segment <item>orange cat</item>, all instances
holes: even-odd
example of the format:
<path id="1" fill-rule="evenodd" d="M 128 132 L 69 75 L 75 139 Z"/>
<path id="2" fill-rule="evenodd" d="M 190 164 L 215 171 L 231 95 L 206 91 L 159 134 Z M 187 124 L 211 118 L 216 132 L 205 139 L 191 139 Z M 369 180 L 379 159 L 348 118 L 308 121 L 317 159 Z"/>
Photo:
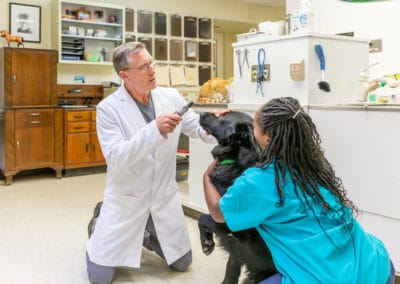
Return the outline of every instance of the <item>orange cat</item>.
<path id="1" fill-rule="evenodd" d="M 213 78 L 205 82 L 201 87 L 199 93 L 198 103 L 225 103 L 229 101 L 228 91 L 228 87 L 232 82 L 233 81 L 233 77 L 230 78 L 226 80 L 221 78 Z"/>

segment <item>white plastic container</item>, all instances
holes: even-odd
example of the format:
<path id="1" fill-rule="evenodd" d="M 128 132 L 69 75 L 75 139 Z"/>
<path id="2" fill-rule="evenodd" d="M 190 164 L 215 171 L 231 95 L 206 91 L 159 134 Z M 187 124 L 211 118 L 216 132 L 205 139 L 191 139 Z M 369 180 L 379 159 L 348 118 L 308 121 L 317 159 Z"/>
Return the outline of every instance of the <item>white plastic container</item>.
<path id="1" fill-rule="evenodd" d="M 368 101 L 367 100 L 368 93 L 369 87 L 369 77 L 367 72 L 366 71 L 362 71 L 359 76 L 359 81 L 358 79 L 359 84 L 357 97 L 357 101 L 362 102 Z"/>
<path id="2" fill-rule="evenodd" d="M 294 11 L 294 12 L 290 14 L 290 34 L 294 34 L 298 32 L 299 32 L 299 13 L 298 11 Z"/>
<path id="3" fill-rule="evenodd" d="M 301 9 L 300 7 L 299 14 L 299 32 L 312 32 L 313 30 L 313 14 L 309 0 L 301 0 L 300 3 Z"/>

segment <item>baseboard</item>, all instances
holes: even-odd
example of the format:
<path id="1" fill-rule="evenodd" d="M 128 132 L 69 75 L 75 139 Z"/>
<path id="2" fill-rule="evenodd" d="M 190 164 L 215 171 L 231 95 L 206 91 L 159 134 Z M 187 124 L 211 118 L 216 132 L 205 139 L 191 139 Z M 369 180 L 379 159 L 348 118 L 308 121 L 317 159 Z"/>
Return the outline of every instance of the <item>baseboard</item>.
<path id="1" fill-rule="evenodd" d="M 400 284 L 400 273 L 396 273 L 395 280 L 395 284 Z"/>
<path id="2" fill-rule="evenodd" d="M 66 169 L 63 170 L 63 176 L 66 177 L 80 176 L 85 175 L 102 173 L 106 173 L 107 168 L 104 164 L 104 166 L 97 166 L 80 168 Z"/>
<path id="3" fill-rule="evenodd" d="M 201 212 L 186 205 L 182 205 L 183 209 L 185 215 L 194 219 L 198 219 L 203 213 L 204 212 Z"/>

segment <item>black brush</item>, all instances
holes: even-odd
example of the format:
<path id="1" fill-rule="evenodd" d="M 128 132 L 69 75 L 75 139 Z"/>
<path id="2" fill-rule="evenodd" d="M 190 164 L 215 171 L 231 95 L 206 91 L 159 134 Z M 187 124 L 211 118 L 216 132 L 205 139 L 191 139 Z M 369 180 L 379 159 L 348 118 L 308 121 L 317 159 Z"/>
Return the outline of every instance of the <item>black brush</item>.
<path id="1" fill-rule="evenodd" d="M 321 77 L 321 81 L 318 82 L 318 86 L 320 90 L 327 92 L 329 92 L 331 91 L 329 83 L 327 81 L 326 82 L 324 77 L 325 69 L 325 58 L 322 46 L 320 44 L 316 44 L 318 45 L 315 45 L 315 50 L 318 56 L 320 63 Z"/>

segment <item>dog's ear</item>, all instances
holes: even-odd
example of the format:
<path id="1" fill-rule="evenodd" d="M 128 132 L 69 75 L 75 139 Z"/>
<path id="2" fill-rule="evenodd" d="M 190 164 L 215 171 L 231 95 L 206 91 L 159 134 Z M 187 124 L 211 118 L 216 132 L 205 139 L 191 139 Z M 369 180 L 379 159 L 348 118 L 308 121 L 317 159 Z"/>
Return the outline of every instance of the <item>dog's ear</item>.
<path id="1" fill-rule="evenodd" d="M 239 145 L 237 161 L 242 167 L 247 168 L 253 165 L 257 162 L 258 158 L 258 148 L 255 141 L 253 130 L 253 126 L 249 124 L 245 123 L 241 123 L 236 126 L 236 130 L 235 134 L 236 138 L 235 140 Z"/>

